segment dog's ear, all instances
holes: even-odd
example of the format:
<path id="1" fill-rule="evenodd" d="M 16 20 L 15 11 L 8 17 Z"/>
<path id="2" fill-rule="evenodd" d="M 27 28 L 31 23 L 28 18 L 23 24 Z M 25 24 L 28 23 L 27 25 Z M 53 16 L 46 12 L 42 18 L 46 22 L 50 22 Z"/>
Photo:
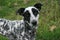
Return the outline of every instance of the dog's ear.
<path id="1" fill-rule="evenodd" d="M 26 8 L 20 8 L 19 10 L 18 8 L 17 14 L 22 15 L 23 15 L 23 13 L 25 9 Z"/>
<path id="2" fill-rule="evenodd" d="M 40 11 L 42 4 L 40 3 L 38 3 L 33 6 L 35 7 Z"/>

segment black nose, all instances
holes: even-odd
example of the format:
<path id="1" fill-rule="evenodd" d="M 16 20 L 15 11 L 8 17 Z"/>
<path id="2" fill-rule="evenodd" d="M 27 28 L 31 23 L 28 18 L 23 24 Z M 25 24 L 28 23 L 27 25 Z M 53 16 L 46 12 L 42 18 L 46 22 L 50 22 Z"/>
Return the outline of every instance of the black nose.
<path id="1" fill-rule="evenodd" d="M 37 21 L 33 21 L 32 23 L 34 25 L 32 26 L 37 25 Z"/>

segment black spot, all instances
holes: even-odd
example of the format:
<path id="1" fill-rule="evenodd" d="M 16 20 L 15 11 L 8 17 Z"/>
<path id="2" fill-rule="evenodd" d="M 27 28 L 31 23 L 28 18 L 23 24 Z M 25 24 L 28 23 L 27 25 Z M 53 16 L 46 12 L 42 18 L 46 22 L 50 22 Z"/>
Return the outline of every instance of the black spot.
<path id="1" fill-rule="evenodd" d="M 37 10 L 33 8 L 32 7 L 32 11 L 35 16 L 37 16 L 38 12 L 38 10 Z"/>
<path id="2" fill-rule="evenodd" d="M 14 33 L 9 34 L 11 35 L 15 38 L 17 38 L 15 34 L 14 36 Z"/>
<path id="3" fill-rule="evenodd" d="M 23 32 L 24 31 L 24 27 L 23 26 L 20 30 L 22 31 L 19 32 Z"/>
<path id="4" fill-rule="evenodd" d="M 4 31 L 1 31 L 2 35 Z"/>
<path id="5" fill-rule="evenodd" d="M 9 30 L 9 26 L 7 24 L 4 28 L 5 30 Z"/>
<path id="6" fill-rule="evenodd" d="M 0 22 L 3 22 L 3 20 L 0 20 Z"/>
<path id="7" fill-rule="evenodd" d="M 30 32 L 28 31 L 32 29 L 31 26 L 29 26 L 25 21 L 25 31 Z"/>
<path id="8" fill-rule="evenodd" d="M 24 16 L 24 21 L 26 21 L 30 22 L 30 15 L 29 11 L 26 11 L 23 16 Z"/>
<path id="9" fill-rule="evenodd" d="M 7 25 L 5 20 L 3 27 L 5 31 L 6 30 L 10 30 L 9 29 L 8 23 Z"/>
<path id="10" fill-rule="evenodd" d="M 24 36 L 28 39 L 29 39 L 28 35 L 25 34 Z"/>

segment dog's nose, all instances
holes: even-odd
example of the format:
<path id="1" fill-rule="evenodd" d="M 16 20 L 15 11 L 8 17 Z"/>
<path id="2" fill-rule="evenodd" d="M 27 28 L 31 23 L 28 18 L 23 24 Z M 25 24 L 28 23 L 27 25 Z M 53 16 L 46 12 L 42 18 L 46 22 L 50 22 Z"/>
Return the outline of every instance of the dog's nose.
<path id="1" fill-rule="evenodd" d="M 37 25 L 37 21 L 33 21 L 32 23 L 34 25 L 32 26 Z"/>

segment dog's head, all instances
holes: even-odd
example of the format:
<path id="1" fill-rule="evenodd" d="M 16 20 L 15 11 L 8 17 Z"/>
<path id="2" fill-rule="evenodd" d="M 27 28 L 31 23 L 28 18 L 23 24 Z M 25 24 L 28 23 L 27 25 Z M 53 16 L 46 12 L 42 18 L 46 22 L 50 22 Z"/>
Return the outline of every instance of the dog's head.
<path id="1" fill-rule="evenodd" d="M 41 9 L 42 4 L 40 3 L 38 3 L 33 6 L 25 8 L 20 8 L 17 12 L 18 14 L 23 16 L 24 17 L 24 21 L 26 21 L 33 26 L 36 26 L 38 24 L 39 12 Z"/>

